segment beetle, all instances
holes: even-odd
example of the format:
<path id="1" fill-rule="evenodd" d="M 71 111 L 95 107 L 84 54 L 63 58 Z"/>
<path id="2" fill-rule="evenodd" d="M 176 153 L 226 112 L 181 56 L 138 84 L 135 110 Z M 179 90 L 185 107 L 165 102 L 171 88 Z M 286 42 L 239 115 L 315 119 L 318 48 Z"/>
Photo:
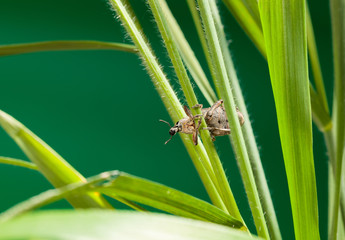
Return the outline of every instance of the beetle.
<path id="1" fill-rule="evenodd" d="M 213 142 L 216 136 L 220 136 L 229 135 L 231 132 L 223 103 L 221 99 L 216 102 L 209 108 L 203 108 L 202 104 L 195 105 L 193 108 L 201 108 L 202 115 L 195 115 L 194 117 L 189 108 L 185 104 L 184 109 L 187 116 L 180 120 L 176 122 L 172 128 L 169 123 L 163 120 L 159 120 L 168 124 L 170 127 L 169 134 L 172 136 L 164 143 L 167 144 L 176 133 L 179 132 L 187 134 L 193 134 L 193 141 L 194 145 L 198 145 L 198 132 L 201 124 L 202 116 L 205 120 L 207 127 L 203 130 L 209 130 Z M 243 114 L 236 108 L 241 127 L 245 122 Z M 198 120 L 197 124 L 194 120 Z"/>

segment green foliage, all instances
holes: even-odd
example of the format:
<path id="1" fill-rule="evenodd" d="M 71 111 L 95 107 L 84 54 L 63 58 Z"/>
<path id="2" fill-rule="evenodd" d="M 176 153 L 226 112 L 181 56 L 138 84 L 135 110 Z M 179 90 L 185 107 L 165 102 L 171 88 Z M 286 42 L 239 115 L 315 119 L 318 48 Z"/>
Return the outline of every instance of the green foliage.
<path id="1" fill-rule="evenodd" d="M 114 50 L 130 52 L 135 53 L 136 49 L 133 45 L 117 43 L 106 42 L 96 41 L 46 41 L 48 42 L 43 42 L 20 44 L 14 44 L 10 45 L 0 46 L 0 56 L 5 56 L 28 53 L 44 51 L 53 51 L 76 50 Z"/>
<path id="2" fill-rule="evenodd" d="M 194 240 L 212 239 L 216 240 L 229 239 L 236 239 L 241 240 L 258 239 L 240 231 L 219 225 L 161 214 L 143 214 L 132 212 L 104 210 L 62 210 L 58 211 L 45 211 L 33 213 L 19 217 L 10 222 L 0 225 L 0 239 L 54 239 L 58 240 L 73 239 L 140 239 L 154 240 L 169 239 Z"/>
<path id="3" fill-rule="evenodd" d="M 270 72 L 272 87 L 275 99 L 280 135 L 289 187 L 290 196 L 295 229 L 296 239 L 319 239 L 318 220 L 318 211 L 316 185 L 312 145 L 312 127 L 311 108 L 308 77 L 307 56 L 307 42 L 305 18 L 305 1 L 268 1 L 264 0 L 259 2 L 259 6 L 267 52 L 267 56 Z M 310 218 L 310 222 L 305 220 Z"/>
<path id="4" fill-rule="evenodd" d="M 127 239 L 257 239 L 249 231 L 239 209 L 216 149 L 207 130 L 200 130 L 199 145 L 194 145 L 191 135 L 180 134 L 184 144 L 211 200 L 211 204 L 187 194 L 164 185 L 117 171 L 106 172 L 86 179 L 65 160 L 42 140 L 14 118 L 0 110 L 0 124 L 28 157 L 31 162 L 0 156 L 0 163 L 19 166 L 39 171 L 56 189 L 46 191 L 14 206 L 0 215 L 0 239 L 36 238 L 71 239 L 85 238 L 108 239 L 114 237 Z M 330 0 L 332 23 L 334 67 L 334 83 L 333 110 L 329 110 L 311 18 L 306 2 L 302 0 L 240 0 L 236 1 L 222 0 L 263 56 L 267 59 L 277 116 L 281 143 L 289 189 L 295 235 L 296 239 L 319 239 L 319 224 L 317 191 L 314 164 L 312 119 L 324 136 L 329 154 L 329 222 L 328 231 L 329 239 L 337 239 L 345 230 L 345 202 L 343 166 L 345 139 L 345 0 Z M 258 235 L 265 239 L 282 239 L 275 211 L 261 162 L 260 155 L 236 73 L 227 42 L 227 38 L 215 0 L 187 0 L 209 69 L 202 69 L 201 65 L 184 35 L 165 0 L 148 0 L 148 7 L 152 14 L 187 103 L 193 115 L 201 114 L 201 110 L 191 108 L 199 102 L 193 87 L 192 79 L 210 105 L 222 98 L 231 130 L 230 139 L 237 161 Z M 118 50 L 138 54 L 146 69 L 173 122 L 180 120 L 186 116 L 182 105 L 155 54 L 128 0 L 108 0 L 134 45 L 95 41 L 56 41 L 0 46 L 0 56 L 4 56 L 44 51 L 83 50 Z M 45 211 L 23 214 L 64 198 L 75 208 L 113 208 L 102 196 L 113 198 L 141 212 L 140 213 L 105 210 Z M 149 213 L 142 205 L 160 210 L 177 216 Z M 246 116 L 246 124 L 241 128 L 238 118 L 236 107 Z M 314 83 L 309 82 L 308 53 L 314 78 Z M 210 71 L 215 91 L 205 73 Z M 201 129 L 207 126 L 202 118 Z"/>

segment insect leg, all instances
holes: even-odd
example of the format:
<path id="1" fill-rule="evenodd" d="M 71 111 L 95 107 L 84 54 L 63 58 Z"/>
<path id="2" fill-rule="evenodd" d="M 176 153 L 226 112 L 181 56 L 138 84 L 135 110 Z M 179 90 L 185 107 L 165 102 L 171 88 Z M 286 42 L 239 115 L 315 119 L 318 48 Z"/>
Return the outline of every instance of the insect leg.
<path id="1" fill-rule="evenodd" d="M 245 120 L 243 115 L 239 110 L 237 106 L 236 109 L 239 121 L 240 121 L 240 125 L 242 126 L 244 124 Z"/>
<path id="2" fill-rule="evenodd" d="M 200 115 L 196 115 L 193 117 L 193 121 L 194 120 L 198 119 L 198 122 L 194 130 L 193 135 L 193 141 L 194 145 L 197 145 L 198 143 L 198 134 L 199 130 L 202 120 L 202 115 L 198 114 Z"/>
<path id="3" fill-rule="evenodd" d="M 215 131 L 216 130 L 226 132 L 228 134 L 232 133 L 231 132 L 231 130 L 229 129 L 224 128 L 210 127 L 205 127 L 207 128 L 203 128 L 203 130 Z"/>
<path id="4" fill-rule="evenodd" d="M 203 104 L 197 104 L 192 107 L 193 108 L 198 108 L 202 109 L 203 108 Z"/>
<path id="5" fill-rule="evenodd" d="M 189 108 L 185 105 L 183 107 L 185 112 L 188 117 L 193 118 L 193 116 Z"/>
<path id="6" fill-rule="evenodd" d="M 198 119 L 202 119 L 200 118 L 204 115 L 201 114 L 200 114 L 193 116 L 193 120 Z"/>
<path id="7" fill-rule="evenodd" d="M 217 107 L 218 108 L 223 102 L 223 100 L 222 99 L 218 100 L 216 103 L 215 102 L 207 113 L 207 115 L 211 121 L 213 114 L 213 113 Z"/>

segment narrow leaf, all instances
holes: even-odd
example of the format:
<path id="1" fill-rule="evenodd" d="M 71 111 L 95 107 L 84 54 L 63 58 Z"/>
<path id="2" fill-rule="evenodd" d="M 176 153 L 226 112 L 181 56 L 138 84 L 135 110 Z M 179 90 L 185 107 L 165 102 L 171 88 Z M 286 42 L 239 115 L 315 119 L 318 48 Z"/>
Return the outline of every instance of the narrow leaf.
<path id="1" fill-rule="evenodd" d="M 34 170 L 38 170 L 37 166 L 35 164 L 22 160 L 6 157 L 0 157 L 0 163 L 3 164 L 13 165 L 14 166 L 18 166 Z"/>
<path id="2" fill-rule="evenodd" d="M 173 216 L 163 214 L 143 213 L 124 211 L 100 210 L 77 210 L 75 211 L 67 210 L 44 211 L 28 214 L 5 223 L 0 224 L 0 240 L 17 239 L 48 239 L 62 240 L 71 239 L 96 239 L 100 240 L 119 239 L 157 240 L 168 239 L 191 240 L 221 240 L 225 239 L 250 240 L 258 239 L 238 230 L 215 224 Z"/>
<path id="3" fill-rule="evenodd" d="M 305 10 L 305 1 L 295 0 L 285 0 L 281 1 L 275 0 L 259 0 L 259 7 L 266 46 L 269 69 L 276 107 L 280 136 L 288 182 L 296 239 L 319 239 L 318 210 L 316 186 L 313 157 L 312 144 L 312 126 L 310 97 L 308 77 L 307 54 L 307 44 Z"/>
<path id="4" fill-rule="evenodd" d="M 186 39 L 181 29 L 176 20 L 172 14 L 166 2 L 167 1 L 160 1 L 160 5 L 164 13 L 170 28 L 173 33 L 172 36 L 177 45 L 180 54 L 185 64 L 199 88 L 210 105 L 211 105 L 218 100 L 216 95 L 211 86 L 201 66 L 192 49 Z"/>
<path id="5" fill-rule="evenodd" d="M 163 38 L 169 55 L 172 62 L 188 104 L 195 115 L 201 115 L 201 110 L 191 108 L 198 103 L 197 99 L 183 63 L 178 51 L 177 44 L 171 40 L 173 37 L 173 32 L 168 23 L 160 4 L 157 0 L 149 0 L 149 2 L 151 9 Z M 200 135 L 211 163 L 212 169 L 214 173 L 213 181 L 223 202 L 226 207 L 226 211 L 238 218 L 242 219 L 235 200 L 231 190 L 224 170 L 214 145 L 211 139 L 209 131 L 201 131 Z M 201 129 L 207 126 L 203 119 L 202 122 Z"/>
<path id="6" fill-rule="evenodd" d="M 225 65 L 234 97 L 237 106 L 246 118 L 246 122 L 242 127 L 242 131 L 249 157 L 250 165 L 252 173 L 255 179 L 257 189 L 262 207 L 271 239 L 275 239 L 277 240 L 282 239 L 277 219 L 269 189 L 263 168 L 261 161 L 258 147 L 255 138 L 249 117 L 240 85 L 237 77 L 236 70 L 233 63 L 229 49 L 228 43 L 226 40 L 226 36 L 215 1 L 210 1 L 210 4 L 214 18 L 215 24 L 219 38 L 222 51 L 224 58 Z M 256 5 L 257 11 L 258 13 L 258 7 L 256 1 L 254 0 Z M 240 168 L 241 172 L 247 170 Z M 239 166 L 246 166 L 244 165 L 239 163 Z M 244 179 L 245 182 L 249 180 Z"/>
<path id="7" fill-rule="evenodd" d="M 86 183 L 74 183 L 57 189 L 49 190 L 20 203 L 6 211 L 0 215 L 0 223 L 8 221 L 26 212 L 46 205 L 66 197 L 73 196 L 79 196 L 88 192 L 101 192 L 134 208 L 135 209 L 143 211 L 143 208 L 133 203 L 132 201 L 149 206 L 180 216 L 212 222 L 238 228 L 244 225 L 240 222 L 216 207 L 206 202 L 179 191 L 160 184 L 117 171 L 111 171 L 102 173 L 98 175 L 87 179 Z"/>
<path id="8" fill-rule="evenodd" d="M 311 92 L 313 119 L 319 128 L 320 131 L 324 131 L 330 128 L 332 125 L 331 119 L 329 113 L 321 70 L 318 58 L 314 34 L 310 17 L 309 14 L 307 19 L 308 41 L 308 48 L 311 61 L 311 66 L 314 74 L 316 89 L 318 91 Z M 223 0 L 224 4 L 228 7 L 229 10 L 239 23 L 243 29 L 254 43 L 263 56 L 263 57 L 267 58 L 264 40 L 262 32 L 261 22 L 258 22 L 256 15 L 258 11 L 257 0 L 238 0 L 240 1 Z M 312 89 L 312 85 L 310 82 L 311 87 Z"/>
<path id="9" fill-rule="evenodd" d="M 174 123 L 185 117 L 185 115 L 183 108 L 164 73 L 150 46 L 146 38 L 138 21 L 130 7 L 128 1 L 124 0 L 110 0 L 109 2 L 115 10 L 126 30 L 137 48 L 145 66 L 146 66 L 147 70 L 151 77 L 153 83 L 171 117 Z M 191 135 L 181 134 L 180 136 L 193 162 L 209 196 L 214 204 L 222 208 L 223 203 L 221 198 L 212 179 L 214 174 L 210 166 L 210 162 L 205 149 L 202 143 L 200 143 L 196 146 L 194 146 Z"/>
<path id="10" fill-rule="evenodd" d="M 113 175 L 110 173 L 106 172 L 91 178 L 89 178 L 87 182 L 80 182 L 74 183 L 55 189 L 49 190 L 32 197 L 31 198 L 16 205 L 4 212 L 0 214 L 0 223 L 6 222 L 27 212 L 41 207 L 73 195 L 82 194 L 89 192 L 92 188 L 92 191 L 96 185 L 110 179 Z"/>
<path id="11" fill-rule="evenodd" d="M 108 42 L 85 40 L 79 41 L 50 41 L 31 43 L 18 44 L 14 44 L 2 46 L 0 46 L 0 57 L 5 56 L 22 54 L 35 52 L 50 51 L 54 51 L 77 50 L 116 50 L 129 52 L 133 53 L 137 53 L 135 46 L 127 44 L 116 43 Z"/>
<path id="12" fill-rule="evenodd" d="M 223 0 L 224 3 L 235 18 L 249 37 L 253 42 L 257 48 L 262 54 L 266 58 L 266 53 L 265 44 L 261 27 L 259 20 L 255 13 L 255 4 L 251 0 L 247 2 L 251 2 L 250 6 L 241 0 L 235 0 L 237 1 L 229 0 Z"/>
<path id="13" fill-rule="evenodd" d="M 56 187 L 60 187 L 71 183 L 80 182 L 86 182 L 85 178 L 69 164 L 57 153 L 44 142 L 22 124 L 6 113 L 0 110 L 0 124 L 4 129 L 13 139 L 28 157 L 37 167 L 42 174 Z M 108 203 L 103 198 L 96 194 L 92 193 L 77 198 L 69 197 L 68 200 L 72 206 L 80 208 L 87 208 L 92 207 L 103 208 L 110 207 Z"/>
<path id="14" fill-rule="evenodd" d="M 334 159 L 332 164 L 334 180 L 334 188 L 332 200 L 330 203 L 331 214 L 330 212 L 330 220 L 329 239 L 333 240 L 337 238 L 338 218 L 340 197 L 341 183 L 342 168 L 345 142 L 345 0 L 331 0 L 330 3 L 332 26 L 333 53 L 334 75 L 334 84 L 333 107 L 333 116 L 332 116 L 334 125 L 333 132 L 334 142 L 335 146 L 334 151 Z"/>
<path id="15" fill-rule="evenodd" d="M 245 144 L 237 114 L 236 107 L 225 65 L 223 54 L 220 45 L 216 28 L 213 17 L 213 14 L 208 0 L 198 0 L 198 3 L 203 24 L 206 38 L 212 62 L 212 71 L 216 73 L 215 84 L 217 91 L 222 99 L 224 100 L 224 104 L 231 131 L 231 135 L 230 135 L 235 152 L 239 165 L 249 201 L 255 224 L 259 237 L 269 238 L 269 235 L 262 208 L 254 177 L 252 173 L 248 153 Z"/>
<path id="16" fill-rule="evenodd" d="M 314 80 L 317 91 L 317 92 L 320 97 L 318 97 L 323 106 L 323 107 L 326 111 L 326 112 L 329 117 L 329 110 L 325 88 L 320 64 L 317 50 L 314 32 L 311 18 L 310 13 L 308 6 L 306 6 L 307 8 L 307 13 L 306 17 L 307 23 L 307 35 L 308 51 L 310 59 L 311 67 L 311 68 L 313 72 Z M 316 98 L 316 97 L 311 96 L 311 99 Z M 313 110 L 313 105 L 312 108 Z"/>
<path id="17" fill-rule="evenodd" d="M 110 196 L 119 196 L 125 199 L 146 205 L 177 215 L 216 223 L 230 226 L 238 228 L 244 226 L 241 222 L 232 217 L 216 207 L 208 203 L 184 193 L 166 186 L 124 173 L 119 173 L 118 177 L 112 181 L 104 184 L 104 188 L 96 188 L 101 192 Z"/>

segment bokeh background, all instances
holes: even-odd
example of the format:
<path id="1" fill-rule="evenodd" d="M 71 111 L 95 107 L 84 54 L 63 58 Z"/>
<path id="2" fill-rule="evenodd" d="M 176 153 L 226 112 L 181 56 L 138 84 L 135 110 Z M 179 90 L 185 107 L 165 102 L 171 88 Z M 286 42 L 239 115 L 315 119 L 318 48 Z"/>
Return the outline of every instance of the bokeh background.
<path id="1" fill-rule="evenodd" d="M 43 52 L 0 58 L 0 108 L 20 121 L 45 141 L 86 177 L 105 171 L 117 169 L 170 186 L 205 200 L 210 201 L 179 137 L 174 137 L 168 145 L 163 144 L 169 137 L 167 124 L 159 123 L 158 118 L 171 121 L 140 60 L 134 54 L 115 51 L 65 51 L 61 52 Z M 96 40 L 122 42 L 130 41 L 105 0 L 32 0 L 0 0 L 0 45 L 52 40 Z M 261 156 L 284 239 L 292 239 L 294 235 L 289 197 L 272 94 L 266 62 L 220 1 L 220 9 L 228 36 L 230 47 L 260 149 Z M 0 211 L 4 211 L 15 204 L 52 187 L 40 174 L 34 171 L 0 164 Z M 332 90 L 332 61 L 331 36 L 328 1 L 313 0 L 310 6 L 320 58 L 329 98 Z M 219 137 L 215 143 L 229 178 L 231 186 L 244 217 L 251 230 L 255 230 L 239 172 L 227 137 Z M 314 125 L 314 146 L 319 205 L 319 214 L 322 238 L 326 238 L 327 220 L 327 157 L 322 137 Z M 185 102 L 169 61 L 145 1 L 131 1 L 148 37 L 182 102 Z M 188 8 L 184 0 L 169 0 L 169 4 L 201 63 L 207 69 Z M 0 133 L 0 156 L 28 159 L 1 128 Z M 67 201 L 59 201 L 48 208 L 69 208 Z M 200 102 L 208 105 L 199 92 Z"/>

